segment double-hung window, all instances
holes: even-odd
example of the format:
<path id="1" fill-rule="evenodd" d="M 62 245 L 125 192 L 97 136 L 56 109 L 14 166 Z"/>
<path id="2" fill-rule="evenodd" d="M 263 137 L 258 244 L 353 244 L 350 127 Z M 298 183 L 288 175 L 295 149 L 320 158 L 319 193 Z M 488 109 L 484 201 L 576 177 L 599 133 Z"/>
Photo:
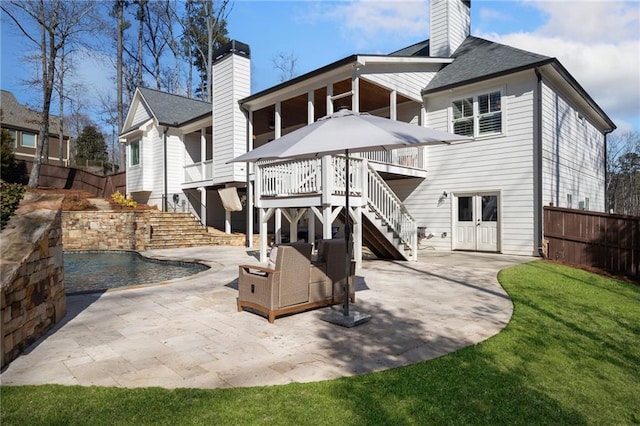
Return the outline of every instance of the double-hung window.
<path id="1" fill-rule="evenodd" d="M 23 132 L 22 131 L 21 146 L 25 147 L 34 148 L 36 147 L 36 145 L 37 136 L 35 133 Z"/>
<path id="2" fill-rule="evenodd" d="M 140 140 L 135 140 L 130 143 L 129 160 L 130 158 L 130 166 L 135 166 L 140 164 Z"/>
<path id="3" fill-rule="evenodd" d="M 473 137 L 502 133 L 503 117 L 501 94 L 500 90 L 455 100 L 452 102 L 453 122 L 452 130 L 456 134 Z"/>

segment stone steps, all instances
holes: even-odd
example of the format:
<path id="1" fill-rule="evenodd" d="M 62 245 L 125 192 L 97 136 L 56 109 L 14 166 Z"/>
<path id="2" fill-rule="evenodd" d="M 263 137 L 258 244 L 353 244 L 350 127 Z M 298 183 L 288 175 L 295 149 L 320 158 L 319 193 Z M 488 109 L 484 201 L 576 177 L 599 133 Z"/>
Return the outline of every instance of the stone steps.
<path id="1" fill-rule="evenodd" d="M 151 226 L 150 239 L 147 245 L 148 249 L 176 248 L 211 245 L 245 246 L 245 235 L 237 233 L 231 234 L 227 234 L 221 231 L 211 228 L 207 229 L 201 226 L 200 222 L 191 213 L 152 212 L 149 217 L 149 225 Z M 258 236 L 254 236 L 254 244 L 257 245 L 258 241 Z"/>

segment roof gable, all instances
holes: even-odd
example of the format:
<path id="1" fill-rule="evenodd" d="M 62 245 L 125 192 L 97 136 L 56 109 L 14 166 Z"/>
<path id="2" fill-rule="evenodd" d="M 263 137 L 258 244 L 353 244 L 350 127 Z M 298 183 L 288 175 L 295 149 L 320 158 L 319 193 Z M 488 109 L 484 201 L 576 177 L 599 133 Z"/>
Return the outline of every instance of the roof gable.
<path id="1" fill-rule="evenodd" d="M 0 90 L 0 121 L 4 127 L 31 131 L 37 133 L 40 131 L 42 114 L 26 106 L 19 103 L 12 92 L 4 90 Z M 49 114 L 49 133 L 53 135 L 58 133 L 59 119 L 57 115 Z M 66 126 L 63 132 L 65 137 L 71 137 Z"/>
<path id="2" fill-rule="evenodd" d="M 435 92 L 464 84 L 467 84 L 523 69 L 543 64 L 553 60 L 552 58 L 475 37 L 470 35 L 453 54 L 454 61 L 440 70 L 423 91 L 423 93 Z"/>
<path id="3" fill-rule="evenodd" d="M 137 88 L 144 101 L 159 124 L 177 127 L 193 120 L 212 113 L 212 106 L 210 102 L 206 102 L 147 88 Z"/>

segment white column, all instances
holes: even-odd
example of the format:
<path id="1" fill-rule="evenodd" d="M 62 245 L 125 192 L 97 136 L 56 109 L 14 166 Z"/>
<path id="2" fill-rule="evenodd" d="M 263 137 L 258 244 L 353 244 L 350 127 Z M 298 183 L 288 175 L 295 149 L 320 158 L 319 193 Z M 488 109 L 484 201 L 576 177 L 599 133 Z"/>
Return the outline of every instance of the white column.
<path id="1" fill-rule="evenodd" d="M 297 242 L 298 224 L 299 217 L 298 213 L 298 209 L 290 209 L 290 213 L 289 215 L 291 219 L 289 227 L 289 231 L 290 237 L 289 241 L 292 242 Z"/>
<path id="2" fill-rule="evenodd" d="M 307 96 L 308 96 L 307 105 L 307 124 L 310 124 L 314 122 L 315 118 L 314 92 L 314 90 L 309 90 Z"/>
<path id="3" fill-rule="evenodd" d="M 323 239 L 332 239 L 332 207 L 329 205 L 322 205 L 323 225 Z"/>
<path id="4" fill-rule="evenodd" d="M 206 163 L 205 165 L 206 157 L 206 128 L 201 128 L 200 133 L 200 142 L 201 158 L 200 156 L 201 164 L 201 175 L 203 180 L 205 180 L 207 175 L 206 170 Z"/>
<path id="5" fill-rule="evenodd" d="M 308 208 L 307 213 L 308 242 L 312 244 L 315 244 L 315 216 L 314 212 L 310 209 L 309 210 Z"/>
<path id="6" fill-rule="evenodd" d="M 198 189 L 200 192 L 200 200 L 201 206 L 200 210 L 201 220 L 202 223 L 206 228 L 207 224 L 207 192 L 206 187 L 199 187 Z"/>
<path id="7" fill-rule="evenodd" d="M 356 262 L 356 269 L 360 269 L 362 265 L 362 244 L 363 238 L 362 215 L 361 206 L 354 207 L 354 213 L 355 219 L 353 219 L 354 225 L 353 241 L 354 243 L 354 259 Z"/>
<path id="8" fill-rule="evenodd" d="M 390 94 L 390 119 L 393 120 L 397 120 L 397 94 L 396 90 L 392 90 Z"/>
<path id="9" fill-rule="evenodd" d="M 352 106 L 351 108 L 353 112 L 359 112 L 359 78 L 354 72 L 354 76 L 352 78 Z"/>
<path id="10" fill-rule="evenodd" d="M 247 184 L 246 194 L 247 198 L 245 207 L 246 211 L 246 246 L 252 249 L 253 245 L 254 206 L 253 189 L 254 186 L 250 178 L 251 172 L 251 168 L 253 167 L 253 163 L 246 163 L 246 186 Z M 248 115 L 247 153 L 253 149 L 253 111 L 249 111 Z"/>
<path id="11" fill-rule="evenodd" d="M 282 228 L 281 230 L 282 221 L 281 216 L 282 218 L 282 213 L 280 208 L 276 208 L 275 213 L 274 219 L 275 237 L 275 243 L 277 244 L 281 244 L 282 242 Z"/>
<path id="12" fill-rule="evenodd" d="M 333 94 L 333 85 L 329 84 L 326 89 L 327 93 L 326 102 L 326 110 L 328 116 L 334 112 L 333 103 L 333 98 L 332 100 Z"/>
<path id="13" fill-rule="evenodd" d="M 231 212 L 226 210 L 225 211 L 225 233 L 227 234 L 231 234 Z"/>
<path id="14" fill-rule="evenodd" d="M 276 139 L 280 137 L 281 137 L 281 123 L 282 125 L 281 118 L 281 102 L 276 102 L 275 106 L 274 125 L 274 138 Z"/>
<path id="15" fill-rule="evenodd" d="M 261 208 L 259 210 L 259 216 L 260 238 L 260 262 L 265 263 L 267 260 L 267 248 L 268 230 L 266 213 L 265 209 Z"/>

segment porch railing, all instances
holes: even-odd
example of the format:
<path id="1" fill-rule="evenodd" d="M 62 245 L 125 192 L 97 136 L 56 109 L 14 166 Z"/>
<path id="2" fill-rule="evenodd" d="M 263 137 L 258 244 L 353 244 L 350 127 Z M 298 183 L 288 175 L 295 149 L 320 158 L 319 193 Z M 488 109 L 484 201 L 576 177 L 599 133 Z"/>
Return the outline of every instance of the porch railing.
<path id="1" fill-rule="evenodd" d="M 402 244 L 411 249 L 413 255 L 417 254 L 417 234 L 416 221 L 407 210 L 402 202 L 374 169 L 368 166 L 368 205 L 398 236 Z"/>
<path id="2" fill-rule="evenodd" d="M 184 166 L 185 176 L 184 178 L 186 183 L 205 181 L 213 179 L 214 174 L 213 171 L 213 160 L 205 160 L 207 161 L 195 163 L 190 165 Z"/>
<path id="3" fill-rule="evenodd" d="M 263 163 L 259 165 L 261 173 L 261 195 L 266 196 L 289 196 L 313 193 L 317 193 L 321 191 L 321 172 L 322 166 L 320 158 L 303 160 L 292 160 L 275 163 Z"/>
<path id="4" fill-rule="evenodd" d="M 261 196 L 274 197 L 280 196 L 284 197 L 326 192 L 331 195 L 345 195 L 346 191 L 346 156 L 333 156 L 332 157 L 258 163 L 256 170 L 256 181 L 257 191 Z M 350 196 L 362 197 L 361 206 L 368 205 L 382 221 L 385 225 L 391 228 L 402 244 L 411 249 L 413 257 L 417 251 L 417 232 L 416 223 L 403 204 L 393 191 L 364 158 L 350 158 L 349 175 Z M 323 170 L 328 174 L 326 181 L 322 177 Z"/>
<path id="5" fill-rule="evenodd" d="M 424 158 L 424 147 L 409 147 L 388 151 L 378 151 L 358 153 L 353 155 L 372 161 L 390 164 L 403 167 L 407 167 L 425 169 Z"/>

